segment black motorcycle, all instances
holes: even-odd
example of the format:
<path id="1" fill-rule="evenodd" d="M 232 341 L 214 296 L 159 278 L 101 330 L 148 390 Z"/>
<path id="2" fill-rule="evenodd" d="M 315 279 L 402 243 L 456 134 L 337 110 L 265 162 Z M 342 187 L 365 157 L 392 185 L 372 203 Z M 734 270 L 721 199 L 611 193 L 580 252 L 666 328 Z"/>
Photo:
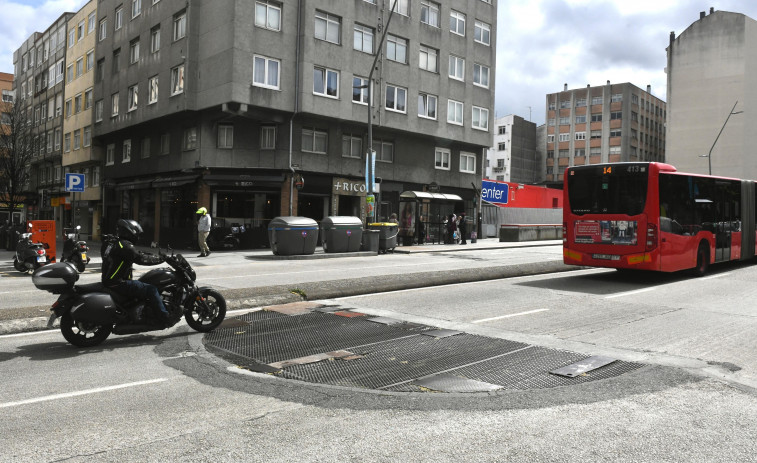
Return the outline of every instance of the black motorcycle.
<path id="1" fill-rule="evenodd" d="M 207 238 L 206 242 L 209 248 L 213 250 L 218 250 L 229 249 L 234 250 L 239 249 L 241 242 L 239 237 L 244 232 L 244 227 L 238 226 L 239 225 L 230 227 L 224 226 L 212 228 Z"/>
<path id="2" fill-rule="evenodd" d="M 100 283 L 74 285 L 80 275 L 69 263 L 57 263 L 40 268 L 33 274 L 33 282 L 37 288 L 60 295 L 52 307 L 48 327 L 52 326 L 55 319 L 61 316 L 60 329 L 62 334 L 69 343 L 79 347 L 90 347 L 100 344 L 112 333 L 122 335 L 165 329 L 166 325 L 156 317 L 143 301 L 128 298 L 110 291 Z M 183 316 L 190 327 L 199 332 L 209 332 L 222 323 L 226 313 L 226 300 L 218 291 L 207 287 L 199 287 L 195 285 L 196 273 L 182 254 L 164 255 L 169 268 L 152 269 L 138 279 L 157 287 L 173 322 L 177 322 Z"/>
<path id="3" fill-rule="evenodd" d="M 13 264 L 16 270 L 23 273 L 28 273 L 37 269 L 44 265 L 48 264 L 49 260 L 46 251 L 45 245 L 41 243 L 35 243 L 31 240 L 32 232 L 22 233 L 16 232 L 18 240 L 16 247 L 16 251 Z M 31 228 L 31 224 L 28 226 Z"/>
<path id="4" fill-rule="evenodd" d="M 86 265 L 91 261 L 87 254 L 89 250 L 87 243 L 83 240 L 79 240 L 79 231 L 82 227 L 78 225 L 72 231 L 64 228 L 64 234 L 66 238 L 63 247 L 61 262 L 69 262 L 75 265 L 76 269 L 80 272 L 84 272 Z"/>

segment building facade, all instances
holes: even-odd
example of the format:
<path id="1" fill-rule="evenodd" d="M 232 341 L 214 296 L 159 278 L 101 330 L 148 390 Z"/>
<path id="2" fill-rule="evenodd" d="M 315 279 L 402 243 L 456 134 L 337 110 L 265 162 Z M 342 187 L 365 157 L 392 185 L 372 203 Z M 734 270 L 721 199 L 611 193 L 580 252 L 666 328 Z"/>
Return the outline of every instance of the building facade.
<path id="1" fill-rule="evenodd" d="M 749 110 L 757 104 L 757 90 L 750 79 L 757 68 L 757 22 L 743 14 L 710 10 L 709 14 L 702 12 L 699 18 L 677 37 L 672 32 L 667 50 L 667 97 L 668 101 L 666 158 L 681 171 L 707 174 L 711 171 L 712 175 L 757 179 L 757 165 L 754 161 L 752 136 L 757 130 L 757 121 L 750 117 Z"/>
<path id="2" fill-rule="evenodd" d="M 547 111 L 545 179 L 547 184 L 562 185 L 564 169 L 570 166 L 604 163 L 644 161 L 656 161 L 661 162 L 665 160 L 665 129 L 666 103 L 652 94 L 649 85 L 645 91 L 630 83 L 612 84 L 608 81 L 606 85 L 569 90 L 566 83 L 562 92 L 550 94 L 546 97 Z"/>
<path id="3" fill-rule="evenodd" d="M 0 90 L 1 94 L 0 111 L 0 128 L 4 133 L 8 133 L 11 129 L 9 123 L 10 122 L 8 113 L 14 103 L 15 96 L 13 91 L 14 83 L 14 75 L 9 73 L 0 72 Z M 7 203 L 6 190 L 3 188 L 0 192 L 0 225 L 4 225 L 9 221 L 15 223 L 19 223 L 23 220 L 24 214 L 23 208 L 13 211 L 9 210 L 10 205 Z M 0 152 L 0 157 L 5 153 Z"/>
<path id="4" fill-rule="evenodd" d="M 330 215 L 365 216 L 365 179 L 369 113 L 368 80 L 370 76 L 372 147 L 376 151 L 375 176 L 380 177 L 377 221 L 398 210 L 400 193 L 430 188 L 459 195 L 466 200 L 457 207 L 473 212 L 474 185 L 480 187 L 485 149 L 490 146 L 495 64 L 496 3 L 486 0 L 397 2 L 397 11 L 390 17 L 388 0 L 302 0 L 289 2 L 233 0 L 199 1 L 169 0 L 98 1 L 94 83 L 94 147 L 104 152 L 104 226 L 112 227 L 118 217 L 132 217 L 142 222 L 149 240 L 185 244 L 198 206 L 207 206 L 218 223 L 239 224 L 263 237 L 270 218 L 291 213 L 319 220 Z M 388 35 L 379 50 L 378 43 L 388 22 Z M 380 55 L 372 72 L 375 52 Z"/>
<path id="5" fill-rule="evenodd" d="M 536 124 L 515 115 L 510 115 L 494 119 L 494 143 L 487 158 L 486 178 L 510 182 L 532 184 L 538 182 L 541 172 L 541 164 L 538 160 L 536 150 Z"/>

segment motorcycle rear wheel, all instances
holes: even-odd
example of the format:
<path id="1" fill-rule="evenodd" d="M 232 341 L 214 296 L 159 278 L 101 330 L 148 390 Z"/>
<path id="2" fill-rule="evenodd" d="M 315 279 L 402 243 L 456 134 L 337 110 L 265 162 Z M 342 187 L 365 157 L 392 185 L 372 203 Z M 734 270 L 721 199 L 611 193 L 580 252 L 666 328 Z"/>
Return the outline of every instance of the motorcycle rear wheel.
<path id="1" fill-rule="evenodd" d="M 210 332 L 223 322 L 226 312 L 226 303 L 225 299 L 218 291 L 210 289 L 204 289 L 200 292 L 205 301 L 207 309 L 201 301 L 194 300 L 191 310 L 185 313 L 185 319 L 188 325 L 193 329 L 199 332 Z"/>
<path id="2" fill-rule="evenodd" d="M 79 273 L 83 273 L 85 270 L 86 265 L 81 259 L 77 259 L 76 264 L 76 268 Z"/>
<path id="3" fill-rule="evenodd" d="M 112 329 L 112 325 L 96 325 L 91 323 L 76 321 L 69 312 L 61 317 L 60 328 L 63 337 L 71 344 L 78 347 L 93 347 L 103 342 L 110 334 Z"/>

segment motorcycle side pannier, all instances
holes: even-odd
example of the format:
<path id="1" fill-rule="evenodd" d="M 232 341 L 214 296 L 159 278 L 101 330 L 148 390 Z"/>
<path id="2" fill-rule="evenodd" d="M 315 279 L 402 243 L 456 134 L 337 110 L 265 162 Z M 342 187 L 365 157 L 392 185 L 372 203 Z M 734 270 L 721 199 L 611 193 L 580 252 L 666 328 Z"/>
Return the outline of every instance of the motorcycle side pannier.
<path id="1" fill-rule="evenodd" d="M 33 284 L 39 289 L 47 291 L 55 294 L 66 290 L 72 288 L 79 278 L 79 273 L 73 266 L 67 263 L 55 263 L 43 266 L 34 271 L 32 278 Z"/>

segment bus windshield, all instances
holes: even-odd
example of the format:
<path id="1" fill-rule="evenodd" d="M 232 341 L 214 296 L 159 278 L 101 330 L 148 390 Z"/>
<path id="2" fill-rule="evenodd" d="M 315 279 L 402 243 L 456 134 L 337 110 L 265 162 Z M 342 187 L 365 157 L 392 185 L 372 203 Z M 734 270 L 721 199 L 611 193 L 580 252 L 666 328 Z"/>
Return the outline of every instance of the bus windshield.
<path id="1" fill-rule="evenodd" d="M 647 164 L 630 163 L 626 164 L 578 167 L 570 169 L 568 175 L 568 190 L 571 212 L 577 215 L 594 214 L 623 214 L 632 216 L 641 214 L 645 208 L 649 173 Z"/>

